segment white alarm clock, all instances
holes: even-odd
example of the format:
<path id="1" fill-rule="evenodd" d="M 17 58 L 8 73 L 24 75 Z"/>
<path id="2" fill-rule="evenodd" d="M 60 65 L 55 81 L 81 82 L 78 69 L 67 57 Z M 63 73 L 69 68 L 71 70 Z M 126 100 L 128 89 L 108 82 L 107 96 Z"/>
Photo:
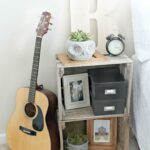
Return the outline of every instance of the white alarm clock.
<path id="1" fill-rule="evenodd" d="M 118 55 L 122 54 L 125 48 L 125 43 L 124 42 L 125 38 L 120 34 L 117 36 L 115 36 L 112 34 L 110 35 L 106 38 L 107 40 L 106 45 L 106 49 L 109 54 L 114 56 L 118 56 Z"/>

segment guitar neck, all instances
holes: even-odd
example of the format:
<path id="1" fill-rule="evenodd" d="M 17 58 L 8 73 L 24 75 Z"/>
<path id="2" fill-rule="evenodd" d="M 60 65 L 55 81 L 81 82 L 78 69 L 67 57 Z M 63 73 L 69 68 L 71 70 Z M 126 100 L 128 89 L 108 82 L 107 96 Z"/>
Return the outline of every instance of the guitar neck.
<path id="1" fill-rule="evenodd" d="M 40 56 L 41 47 L 42 39 L 41 37 L 36 37 L 35 47 L 33 61 L 32 70 L 30 83 L 29 94 L 28 101 L 34 103 L 35 99 L 35 95 L 37 83 L 38 73 L 39 68 Z"/>

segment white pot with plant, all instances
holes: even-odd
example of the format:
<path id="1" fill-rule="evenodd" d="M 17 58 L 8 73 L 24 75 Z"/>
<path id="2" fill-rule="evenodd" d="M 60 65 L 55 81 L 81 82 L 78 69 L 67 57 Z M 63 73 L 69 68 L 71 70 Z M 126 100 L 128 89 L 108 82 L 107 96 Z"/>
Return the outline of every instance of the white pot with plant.
<path id="1" fill-rule="evenodd" d="M 70 134 L 69 134 L 67 138 L 67 142 L 68 150 L 88 150 L 88 140 L 86 135 L 77 133 L 72 133 Z"/>
<path id="2" fill-rule="evenodd" d="M 73 60 L 87 60 L 91 59 L 93 54 L 94 54 L 96 46 L 95 41 L 91 40 L 91 37 L 89 33 L 84 32 L 80 30 L 76 31 L 78 32 L 71 32 L 69 39 L 67 42 L 67 53 L 69 57 Z"/>

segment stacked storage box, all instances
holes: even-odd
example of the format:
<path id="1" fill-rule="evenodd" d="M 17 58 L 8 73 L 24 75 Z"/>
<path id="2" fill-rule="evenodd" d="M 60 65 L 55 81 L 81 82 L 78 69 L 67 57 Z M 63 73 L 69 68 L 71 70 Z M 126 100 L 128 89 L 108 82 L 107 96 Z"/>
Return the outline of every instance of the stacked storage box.
<path id="1" fill-rule="evenodd" d="M 126 105 L 127 87 L 127 82 L 124 78 L 124 77 L 120 72 L 119 68 L 117 67 L 113 67 L 109 68 L 102 68 L 92 69 L 88 70 L 90 82 L 90 87 L 91 101 L 94 114 L 95 115 L 103 115 L 116 114 L 120 114 L 124 113 L 125 103 Z"/>

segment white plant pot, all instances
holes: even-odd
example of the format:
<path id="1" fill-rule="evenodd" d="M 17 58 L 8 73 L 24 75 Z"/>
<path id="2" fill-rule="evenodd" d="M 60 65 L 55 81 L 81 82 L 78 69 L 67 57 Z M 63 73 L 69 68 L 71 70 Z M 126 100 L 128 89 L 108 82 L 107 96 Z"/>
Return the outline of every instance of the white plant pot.
<path id="1" fill-rule="evenodd" d="M 69 57 L 73 60 L 86 60 L 91 59 L 93 54 L 94 54 L 96 46 L 95 42 L 91 40 L 80 42 L 79 42 L 68 40 L 67 43 L 67 53 Z"/>
<path id="2" fill-rule="evenodd" d="M 88 142 L 85 143 L 81 145 L 73 145 L 69 143 L 68 144 L 68 139 L 67 142 L 68 150 L 88 150 Z"/>

